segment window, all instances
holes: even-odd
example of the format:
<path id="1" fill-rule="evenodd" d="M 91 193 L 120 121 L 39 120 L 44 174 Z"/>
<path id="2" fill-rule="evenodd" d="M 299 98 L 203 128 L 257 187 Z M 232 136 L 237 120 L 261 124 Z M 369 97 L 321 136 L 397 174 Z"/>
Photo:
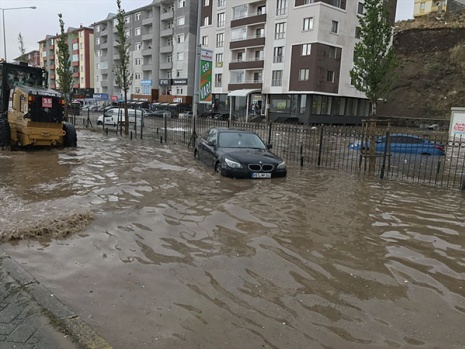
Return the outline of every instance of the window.
<path id="1" fill-rule="evenodd" d="M 186 1 L 184 0 L 178 0 L 178 8 L 184 8 L 186 5 Z"/>
<path id="2" fill-rule="evenodd" d="M 307 68 L 305 69 L 300 69 L 299 72 L 299 81 L 305 81 L 309 80 L 309 69 Z"/>
<path id="3" fill-rule="evenodd" d="M 283 22 L 281 23 L 279 23 L 275 24 L 275 39 L 283 39 L 285 36 L 285 23 Z"/>
<path id="4" fill-rule="evenodd" d="M 136 36 L 140 36 L 141 34 L 141 29 L 142 28 L 139 27 L 135 28 L 135 34 Z"/>
<path id="5" fill-rule="evenodd" d="M 234 41 L 238 40 L 242 40 L 246 39 L 247 36 L 246 35 L 247 32 L 245 27 L 239 27 L 241 28 L 236 28 L 232 30 L 231 31 L 231 40 Z"/>
<path id="6" fill-rule="evenodd" d="M 311 53 L 311 44 L 302 44 L 302 48 L 301 55 L 303 56 L 310 55 Z"/>
<path id="7" fill-rule="evenodd" d="M 175 22 L 171 21 L 169 23 L 168 21 L 167 28 L 169 29 L 174 28 L 174 23 Z"/>
<path id="8" fill-rule="evenodd" d="M 364 11 L 364 4 L 360 2 L 358 3 L 357 14 L 359 15 L 363 15 Z"/>
<path id="9" fill-rule="evenodd" d="M 256 38 L 260 38 L 265 36 L 265 32 L 264 28 L 259 28 L 257 29 L 256 30 Z"/>
<path id="10" fill-rule="evenodd" d="M 182 71 L 183 73 L 182 69 L 180 69 L 176 71 L 176 77 L 181 77 L 182 75 Z"/>
<path id="11" fill-rule="evenodd" d="M 96 52 L 96 56 L 99 57 L 103 56 L 102 55 L 102 54 L 101 50 L 97 50 Z"/>
<path id="12" fill-rule="evenodd" d="M 215 87 L 222 87 L 222 74 L 215 74 Z"/>
<path id="13" fill-rule="evenodd" d="M 420 10 L 425 10 L 425 2 L 421 2 L 420 5 Z"/>
<path id="14" fill-rule="evenodd" d="M 237 55 L 237 62 L 242 62 L 243 60 L 243 52 L 238 52 Z"/>
<path id="15" fill-rule="evenodd" d="M 266 12 L 266 6 L 262 5 L 264 6 L 258 6 L 257 9 L 257 15 L 265 14 Z"/>
<path id="16" fill-rule="evenodd" d="M 141 13 L 139 12 L 135 14 L 135 20 L 139 21 L 140 19 L 141 21 Z"/>
<path id="17" fill-rule="evenodd" d="M 133 61 L 135 61 L 135 65 L 141 65 L 141 58 L 137 58 Z"/>
<path id="18" fill-rule="evenodd" d="M 329 52 L 328 54 L 329 58 L 333 58 L 335 59 L 337 54 L 337 50 L 336 47 L 330 46 L 329 48 Z"/>
<path id="19" fill-rule="evenodd" d="M 303 23 L 303 30 L 306 31 L 313 30 L 313 21 L 314 23 L 313 17 L 308 17 L 310 18 L 304 18 Z"/>
<path id="20" fill-rule="evenodd" d="M 287 4 L 288 0 L 277 0 L 277 11 L 276 13 L 279 17 L 279 15 L 283 15 L 287 13 Z"/>
<path id="21" fill-rule="evenodd" d="M 220 53 L 216 54 L 215 58 L 216 66 L 218 67 L 222 67 L 223 57 L 223 53 Z"/>
<path id="22" fill-rule="evenodd" d="M 204 46 L 208 46 L 208 36 L 202 36 L 202 45 Z"/>
<path id="23" fill-rule="evenodd" d="M 173 61 L 173 58 L 172 54 L 168 54 L 167 57 L 166 61 L 168 62 L 168 63 Z"/>
<path id="24" fill-rule="evenodd" d="M 100 38 L 98 38 L 100 37 L 96 38 L 96 45 L 99 45 L 100 43 Z M 74 48 L 74 43 L 73 46 Z"/>
<path id="25" fill-rule="evenodd" d="M 210 0 L 203 0 L 204 7 L 206 7 L 210 5 Z"/>
<path id="26" fill-rule="evenodd" d="M 134 76 L 135 81 L 136 80 L 140 80 L 140 73 L 135 73 Z"/>
<path id="27" fill-rule="evenodd" d="M 264 60 L 264 57 L 263 50 L 258 50 L 256 51 L 255 52 L 255 61 L 260 61 Z"/>
<path id="28" fill-rule="evenodd" d="M 218 33 L 216 36 L 216 46 L 217 48 L 222 47 L 223 47 L 224 43 L 224 33 Z"/>
<path id="29" fill-rule="evenodd" d="M 134 44 L 134 50 L 141 50 L 141 44 L 142 43 L 138 42 Z"/>
<path id="30" fill-rule="evenodd" d="M 124 21 L 126 24 L 130 23 L 130 17 L 128 16 L 127 15 L 124 19 Z"/>
<path id="31" fill-rule="evenodd" d="M 124 34 L 126 38 L 129 38 L 130 37 L 130 33 L 129 30 L 125 30 Z"/>
<path id="32" fill-rule="evenodd" d="M 273 60 L 274 63 L 279 63 L 283 62 L 283 55 L 284 47 L 280 46 L 282 47 L 274 47 L 274 51 Z"/>
<path id="33" fill-rule="evenodd" d="M 184 41 L 184 34 L 178 34 L 177 37 L 177 43 L 183 43 Z"/>
<path id="34" fill-rule="evenodd" d="M 225 0 L 218 0 L 217 6 L 220 7 L 224 7 L 225 5 Z"/>
<path id="35" fill-rule="evenodd" d="M 332 23 L 331 29 L 331 33 L 338 33 L 338 22 L 333 20 Z"/>
<path id="36" fill-rule="evenodd" d="M 217 27 L 224 27 L 225 25 L 225 14 L 223 11 L 222 13 L 218 13 L 217 16 Z"/>
<path id="37" fill-rule="evenodd" d="M 334 75 L 335 77 L 334 71 L 327 71 L 327 82 L 335 83 L 334 82 Z"/>
<path id="38" fill-rule="evenodd" d="M 273 71 L 272 72 L 272 86 L 282 86 L 282 75 L 283 71 L 281 70 L 275 70 Z"/>
<path id="39" fill-rule="evenodd" d="M 204 26 L 206 26 L 210 25 L 210 17 L 206 16 L 204 19 Z"/>
<path id="40" fill-rule="evenodd" d="M 177 60 L 180 61 L 184 60 L 184 52 L 178 52 L 177 55 Z"/>
<path id="41" fill-rule="evenodd" d="M 185 23 L 185 16 L 181 16 L 177 18 L 177 26 L 183 26 Z"/>
<path id="42" fill-rule="evenodd" d="M 135 87 L 135 93 L 138 94 L 140 93 L 140 87 Z"/>
<path id="43" fill-rule="evenodd" d="M 232 13 L 233 19 L 238 19 L 243 18 L 247 16 L 247 5 L 240 5 L 242 6 L 237 6 L 232 8 L 233 12 Z"/>
<path id="44" fill-rule="evenodd" d="M 100 25 L 99 25 L 97 26 L 96 26 L 95 30 L 97 31 L 95 32 L 100 32 Z"/>

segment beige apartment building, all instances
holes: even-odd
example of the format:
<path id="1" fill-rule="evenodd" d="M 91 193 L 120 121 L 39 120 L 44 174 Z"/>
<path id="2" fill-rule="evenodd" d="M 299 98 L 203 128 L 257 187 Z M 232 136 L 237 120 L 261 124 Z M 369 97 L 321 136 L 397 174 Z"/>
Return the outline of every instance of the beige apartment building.
<path id="1" fill-rule="evenodd" d="M 268 116 L 270 120 L 298 121 L 305 123 L 357 123 L 368 115 L 370 108 L 369 101 L 351 84 L 350 71 L 352 67 L 354 47 L 358 40 L 357 29 L 359 16 L 363 16 L 363 1 L 331 0 L 258 0 L 254 1 L 240 0 L 202 0 L 200 32 L 202 47 L 213 51 L 213 110 L 232 113 L 236 117 Z M 391 0 L 386 2 L 391 10 L 391 19 L 394 24 L 396 0 Z"/>
<path id="2" fill-rule="evenodd" d="M 72 81 L 73 95 L 75 98 L 82 97 L 92 97 L 94 90 L 94 47 L 93 28 L 80 26 L 79 28 L 68 28 L 67 32 L 68 38 L 68 44 L 70 52 L 71 63 L 73 82 Z M 58 51 L 57 39 L 59 39 L 59 35 L 52 36 L 48 34 L 45 39 L 39 42 L 40 62 L 40 66 L 45 67 L 49 74 L 49 86 L 53 89 L 59 89 L 59 82 L 56 72 L 59 64 L 57 51 Z"/>

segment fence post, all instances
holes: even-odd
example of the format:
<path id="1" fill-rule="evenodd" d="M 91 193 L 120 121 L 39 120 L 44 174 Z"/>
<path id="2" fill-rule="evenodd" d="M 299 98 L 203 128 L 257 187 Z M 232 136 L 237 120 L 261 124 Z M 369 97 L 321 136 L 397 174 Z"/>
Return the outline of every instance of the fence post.
<path id="1" fill-rule="evenodd" d="M 380 179 L 383 179 L 384 177 L 386 163 L 387 151 L 390 142 L 388 141 L 390 137 L 390 132 L 388 131 L 390 130 L 386 131 L 386 139 L 383 156 L 383 160 L 380 175 Z"/>
<path id="2" fill-rule="evenodd" d="M 271 144 L 272 127 L 272 122 L 269 123 L 268 135 L 268 139 L 267 143 L 270 144 Z"/>
<path id="3" fill-rule="evenodd" d="M 301 142 L 300 149 L 300 166 L 303 167 L 304 158 L 303 157 L 303 145 Z"/>
<path id="4" fill-rule="evenodd" d="M 167 141 L 167 116 L 165 112 L 164 114 L 164 134 L 165 144 Z"/>
<path id="5" fill-rule="evenodd" d="M 320 131 L 319 148 L 318 152 L 318 156 L 317 165 L 319 166 L 321 165 L 321 161 L 323 145 L 323 143 L 324 127 L 322 124 Z"/>

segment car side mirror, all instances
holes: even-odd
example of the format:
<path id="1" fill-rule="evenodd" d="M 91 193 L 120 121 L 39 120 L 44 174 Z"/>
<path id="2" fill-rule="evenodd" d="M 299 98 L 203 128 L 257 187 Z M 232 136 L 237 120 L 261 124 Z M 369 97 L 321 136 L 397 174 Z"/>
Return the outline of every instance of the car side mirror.
<path id="1" fill-rule="evenodd" d="M 267 144 L 266 147 L 267 145 L 267 149 L 272 149 L 272 144 Z"/>

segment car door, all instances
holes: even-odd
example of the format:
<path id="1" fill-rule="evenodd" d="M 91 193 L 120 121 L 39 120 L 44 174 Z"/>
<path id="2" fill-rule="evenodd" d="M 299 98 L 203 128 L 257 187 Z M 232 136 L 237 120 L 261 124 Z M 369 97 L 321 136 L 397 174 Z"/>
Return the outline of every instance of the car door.
<path id="1" fill-rule="evenodd" d="M 205 163 L 209 166 L 213 167 L 215 163 L 217 157 L 216 154 L 216 148 L 217 142 L 218 132 L 215 128 L 209 131 L 209 132 L 203 143 L 203 152 L 202 156 Z"/>

